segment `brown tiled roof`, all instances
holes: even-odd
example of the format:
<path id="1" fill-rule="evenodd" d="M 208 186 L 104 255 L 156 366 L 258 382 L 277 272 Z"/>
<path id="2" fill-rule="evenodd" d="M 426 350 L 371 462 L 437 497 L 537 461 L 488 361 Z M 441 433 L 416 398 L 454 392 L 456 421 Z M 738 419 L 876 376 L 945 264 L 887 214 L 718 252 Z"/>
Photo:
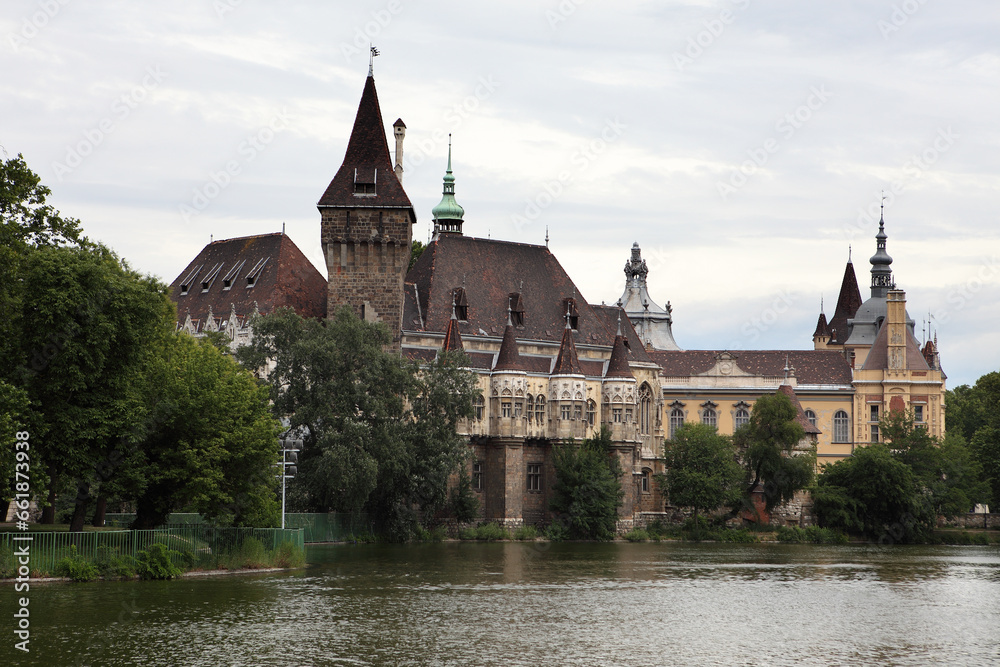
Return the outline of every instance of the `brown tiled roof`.
<path id="1" fill-rule="evenodd" d="M 829 331 L 825 314 L 821 312 L 819 316 L 816 328 L 813 335 L 813 339 L 819 336 L 829 336 Z"/>
<path id="2" fill-rule="evenodd" d="M 778 393 L 783 394 L 789 398 L 796 411 L 795 421 L 803 427 L 806 434 L 819 434 L 823 432 L 810 422 L 806 416 L 799 400 L 793 389 L 790 385 L 784 384 L 778 387 Z"/>
<path id="3" fill-rule="evenodd" d="M 505 328 L 496 363 L 493 370 L 526 370 L 522 365 L 514 332 L 514 327 L 508 324 Z"/>
<path id="4" fill-rule="evenodd" d="M 799 384 L 833 384 L 850 385 L 853 378 L 851 368 L 841 352 L 836 350 L 760 350 L 754 351 L 733 351 L 736 366 L 753 375 L 772 377 L 783 377 L 786 360 L 795 368 L 795 375 Z M 685 350 L 681 351 L 648 351 L 649 356 L 662 367 L 665 376 L 684 377 L 705 373 L 715 365 L 717 356 L 722 351 L 704 350 Z"/>
<path id="5" fill-rule="evenodd" d="M 403 328 L 410 331 L 422 330 L 443 333 L 451 316 L 453 290 L 464 286 L 468 304 L 467 319 L 458 322 L 463 338 L 468 342 L 468 336 L 500 336 L 507 322 L 510 293 L 520 293 L 524 309 L 524 325 L 516 327 L 517 339 L 559 342 L 565 325 L 566 299 L 575 299 L 578 316 L 575 342 L 612 347 L 615 331 L 595 307 L 589 305 L 549 249 L 542 246 L 445 234 L 429 244 L 406 276 Z M 642 346 L 635 337 L 637 350 Z"/>
<path id="6" fill-rule="evenodd" d="M 861 296 L 853 264 L 850 260 L 846 266 L 835 312 L 833 317 L 829 322 L 829 327 L 831 338 L 830 343 L 843 344 L 847 339 L 849 334 L 847 320 L 852 319 L 863 302 Z"/>
<path id="7" fill-rule="evenodd" d="M 582 375 L 583 371 L 580 365 L 573 338 L 573 333 L 569 326 L 565 326 L 563 335 L 557 359 L 552 371 L 552 375 Z"/>
<path id="8" fill-rule="evenodd" d="M 867 356 L 862 369 L 866 370 L 875 369 L 888 369 L 888 326 L 884 322 Z M 907 325 L 906 329 L 906 368 L 910 370 L 931 370 L 921 351 L 918 343 Z"/>
<path id="9" fill-rule="evenodd" d="M 408 208 L 412 211 L 412 204 L 395 175 L 391 160 L 373 77 L 369 76 L 366 81 L 343 163 L 319 201 L 318 206 L 347 207 Z M 355 180 L 375 184 L 375 196 L 355 196 Z M 417 220 L 414 212 L 413 221 Z"/>
<path id="10" fill-rule="evenodd" d="M 629 361 L 638 362 L 652 362 L 643 344 L 639 338 L 631 321 L 625 313 L 624 309 L 617 306 L 593 305 L 591 307 L 598 316 L 603 318 L 608 329 L 613 332 L 617 331 L 618 323 L 620 314 L 621 328 Z"/>
<path id="11" fill-rule="evenodd" d="M 464 350 L 460 332 L 458 326 L 458 320 L 453 318 L 449 320 L 448 326 L 446 330 L 443 346 L 443 350 L 454 351 L 460 351 Z"/>
<path id="12" fill-rule="evenodd" d="M 617 335 L 615 340 L 605 377 L 610 378 L 635 378 L 629 365 L 623 336 Z"/>
<path id="13" fill-rule="evenodd" d="M 205 320 L 210 308 L 217 319 L 229 317 L 232 304 L 240 318 L 253 313 L 255 304 L 263 315 L 279 307 L 287 306 L 303 317 L 325 318 L 327 308 L 327 281 L 291 240 L 281 232 L 215 241 L 205 246 L 170 285 L 170 298 L 177 304 L 179 324 L 189 312 L 193 320 Z M 251 286 L 248 280 L 248 275 L 254 278 Z M 188 286 L 184 295 L 182 284 Z"/>

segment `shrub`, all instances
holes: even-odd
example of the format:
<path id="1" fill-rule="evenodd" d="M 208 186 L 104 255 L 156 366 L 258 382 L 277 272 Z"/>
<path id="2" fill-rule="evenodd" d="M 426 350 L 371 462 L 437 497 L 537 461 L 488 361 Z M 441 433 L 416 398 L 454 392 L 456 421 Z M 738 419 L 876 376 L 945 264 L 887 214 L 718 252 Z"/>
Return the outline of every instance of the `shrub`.
<path id="1" fill-rule="evenodd" d="M 645 529 L 639 528 L 634 528 L 623 536 L 628 542 L 644 542 L 650 540 L 650 535 Z"/>
<path id="2" fill-rule="evenodd" d="M 510 535 L 508 531 L 495 522 L 490 522 L 479 526 L 476 530 L 476 540 L 493 541 L 506 539 L 510 539 Z"/>
<path id="3" fill-rule="evenodd" d="M 117 549 L 105 546 L 102 546 L 97 549 L 94 563 L 101 576 L 106 579 L 133 579 L 136 575 L 135 564 L 134 560 L 131 556 L 120 554 Z"/>
<path id="4" fill-rule="evenodd" d="M 4 549 L 0 551 L 0 578 L 10 578 L 16 576 L 17 568 L 13 554 L 11 550 Z"/>
<path id="5" fill-rule="evenodd" d="M 736 529 L 721 528 L 710 532 L 708 535 L 708 539 L 724 542 L 737 543 L 755 543 L 759 542 L 758 535 L 754 532 L 744 528 Z"/>
<path id="6" fill-rule="evenodd" d="M 563 523 L 556 521 L 549 525 L 545 532 L 547 538 L 551 541 L 557 542 L 569 539 L 569 531 Z"/>
<path id="7" fill-rule="evenodd" d="M 177 552 L 170 550 L 163 543 L 152 543 L 146 549 L 139 552 L 136 565 L 136 571 L 140 578 L 148 580 L 165 580 L 180 577 L 181 571 L 174 563 L 172 557 L 181 555 Z"/>
<path id="8" fill-rule="evenodd" d="M 93 581 L 99 577 L 98 567 L 77 553 L 76 545 L 70 546 L 70 555 L 56 563 L 55 572 L 57 576 L 67 577 L 77 582 Z"/>
<path id="9" fill-rule="evenodd" d="M 840 544 L 845 544 L 848 540 L 847 535 L 841 532 L 817 526 L 810 526 L 804 529 L 796 526 L 780 526 L 777 531 L 777 538 L 779 542 L 790 543 Z"/>
<path id="10" fill-rule="evenodd" d="M 478 514 L 480 505 L 479 500 L 471 485 L 471 481 L 463 469 L 460 473 L 458 485 L 452 492 L 450 499 L 451 511 L 457 521 L 463 523 L 474 520 Z"/>
<path id="11" fill-rule="evenodd" d="M 513 534 L 513 539 L 523 541 L 535 540 L 538 536 L 538 531 L 536 527 L 532 525 L 522 525 L 515 530 Z"/>
<path id="12" fill-rule="evenodd" d="M 289 542 L 282 542 L 278 547 L 275 553 L 273 561 L 275 567 L 288 568 L 295 568 L 302 567 L 305 563 L 305 554 L 302 548 Z"/>

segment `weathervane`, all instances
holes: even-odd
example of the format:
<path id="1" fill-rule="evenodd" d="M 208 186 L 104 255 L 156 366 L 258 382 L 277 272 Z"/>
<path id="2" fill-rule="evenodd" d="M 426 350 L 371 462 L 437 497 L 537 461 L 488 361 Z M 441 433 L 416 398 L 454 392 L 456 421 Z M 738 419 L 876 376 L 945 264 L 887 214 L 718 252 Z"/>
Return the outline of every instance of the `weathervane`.
<path id="1" fill-rule="evenodd" d="M 373 76 L 373 61 L 374 57 L 381 55 L 380 54 L 377 48 L 370 43 L 370 58 L 369 71 L 368 76 L 371 77 Z"/>

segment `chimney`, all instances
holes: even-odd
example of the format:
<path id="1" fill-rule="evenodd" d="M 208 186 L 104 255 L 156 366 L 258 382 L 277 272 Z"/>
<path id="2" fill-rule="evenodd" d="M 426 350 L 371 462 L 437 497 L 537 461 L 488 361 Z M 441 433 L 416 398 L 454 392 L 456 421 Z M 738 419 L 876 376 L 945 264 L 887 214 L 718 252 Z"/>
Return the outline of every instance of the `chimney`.
<path id="1" fill-rule="evenodd" d="M 402 182 L 403 170 L 403 143 L 406 128 L 405 124 L 401 119 L 397 119 L 393 125 L 395 140 L 395 162 L 394 171 L 396 176 L 400 183 Z"/>

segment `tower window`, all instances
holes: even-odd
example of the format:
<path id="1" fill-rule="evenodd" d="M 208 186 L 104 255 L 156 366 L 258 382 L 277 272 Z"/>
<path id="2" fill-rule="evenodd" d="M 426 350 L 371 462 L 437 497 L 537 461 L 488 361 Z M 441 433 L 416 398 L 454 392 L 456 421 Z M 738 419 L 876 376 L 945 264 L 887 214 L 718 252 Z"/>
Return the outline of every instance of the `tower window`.
<path id="1" fill-rule="evenodd" d="M 469 308 L 467 295 L 465 290 L 462 286 L 453 290 L 453 297 L 456 316 L 458 320 L 467 321 Z"/>
<path id="2" fill-rule="evenodd" d="M 812 426 L 816 426 L 817 418 L 815 412 L 811 409 L 805 409 L 804 413 L 807 419 Z"/>
<path id="3" fill-rule="evenodd" d="M 477 394 L 473 400 L 473 404 L 475 412 L 475 419 L 478 421 L 482 421 L 484 417 L 485 403 L 484 397 L 480 394 Z"/>
<path id="4" fill-rule="evenodd" d="M 539 492 L 542 488 L 542 463 L 528 463 L 526 479 L 527 483 L 527 490 L 531 492 Z"/>
<path id="5" fill-rule="evenodd" d="M 587 420 L 592 427 L 595 423 L 596 415 L 596 403 L 592 400 L 587 400 Z"/>
<path id="6" fill-rule="evenodd" d="M 472 488 L 476 491 L 483 491 L 483 465 L 481 461 L 477 461 L 473 463 L 472 470 Z"/>
<path id="7" fill-rule="evenodd" d="M 535 416 L 536 420 L 539 425 L 544 425 L 545 421 L 545 396 L 539 395 L 536 400 L 535 407 Z"/>

